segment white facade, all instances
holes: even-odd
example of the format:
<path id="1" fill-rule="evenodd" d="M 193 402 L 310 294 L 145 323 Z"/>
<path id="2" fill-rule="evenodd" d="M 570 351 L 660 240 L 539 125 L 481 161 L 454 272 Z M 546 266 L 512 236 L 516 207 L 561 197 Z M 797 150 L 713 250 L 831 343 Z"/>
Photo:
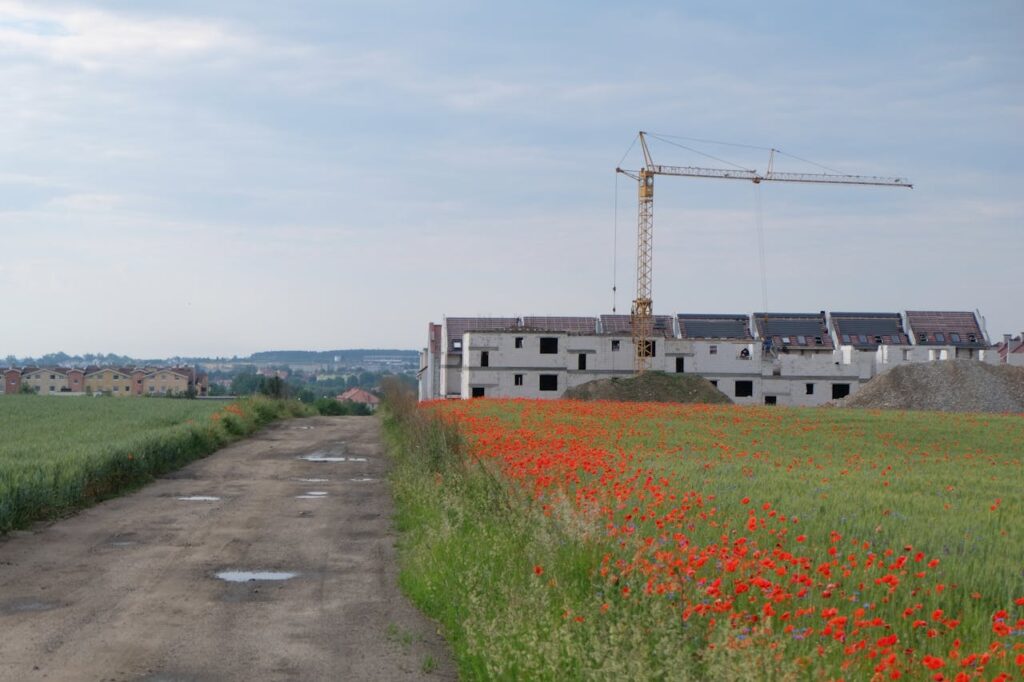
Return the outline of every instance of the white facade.
<path id="1" fill-rule="evenodd" d="M 815 406 L 856 393 L 865 382 L 893 367 L 908 363 L 933 362 L 969 357 L 986 363 L 999 363 L 996 350 L 950 346 L 882 345 L 868 350 L 845 344 L 835 348 L 814 346 L 764 350 L 760 339 L 701 339 L 657 337 L 650 368 L 659 372 L 697 374 L 709 380 L 737 404 Z M 535 330 L 467 331 L 459 339 L 449 339 L 446 324 L 440 331 L 440 343 L 434 343 L 421 354 L 420 399 L 489 397 L 518 398 L 560 398 L 566 390 L 596 379 L 633 375 L 632 339 L 626 335 L 574 333 Z"/>

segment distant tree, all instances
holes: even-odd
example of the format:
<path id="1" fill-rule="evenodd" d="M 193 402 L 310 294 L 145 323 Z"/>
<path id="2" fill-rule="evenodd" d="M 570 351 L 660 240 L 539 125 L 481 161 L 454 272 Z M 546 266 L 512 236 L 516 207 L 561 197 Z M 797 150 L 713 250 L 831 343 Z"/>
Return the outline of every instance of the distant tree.
<path id="1" fill-rule="evenodd" d="M 255 393 L 262 392 L 265 378 L 256 374 L 255 372 L 240 372 L 233 378 L 231 386 L 231 393 L 237 395 L 250 395 Z"/>
<path id="2" fill-rule="evenodd" d="M 227 388 L 223 384 L 217 383 L 211 383 L 208 388 L 208 395 L 213 396 L 221 396 L 229 394 Z"/>
<path id="3" fill-rule="evenodd" d="M 270 397 L 278 399 L 286 399 L 289 395 L 289 385 L 277 375 L 266 380 L 263 384 L 261 392 Z"/>

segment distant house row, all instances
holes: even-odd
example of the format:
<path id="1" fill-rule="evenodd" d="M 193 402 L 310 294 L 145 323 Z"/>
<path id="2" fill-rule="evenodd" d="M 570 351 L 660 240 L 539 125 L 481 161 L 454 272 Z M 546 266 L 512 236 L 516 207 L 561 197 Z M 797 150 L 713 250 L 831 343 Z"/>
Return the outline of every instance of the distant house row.
<path id="1" fill-rule="evenodd" d="M 867 380 L 898 364 L 966 359 L 998 364 L 1000 355 L 983 330 L 979 314 L 958 311 L 832 312 L 810 313 L 686 314 L 655 316 L 650 365 L 653 370 L 701 375 L 740 404 L 819 405 L 856 392 Z M 421 352 L 420 399 L 490 397 L 555 398 L 567 389 L 594 379 L 632 375 L 634 362 L 629 315 L 602 315 L 598 317 L 522 317 L 488 318 L 446 317 L 442 324 L 429 324 L 427 347 Z M 1023 347 L 1018 343 L 1005 353 L 1011 358 Z"/>
<path id="2" fill-rule="evenodd" d="M 200 396 L 207 394 L 208 383 L 206 374 L 198 372 L 194 367 L 111 367 L 91 366 L 84 368 L 46 367 L 30 367 L 2 369 L 3 385 L 1 392 L 11 394 L 22 392 L 26 387 L 39 394 L 69 395 L 104 394 L 123 397 L 147 395 L 173 395 L 193 393 Z"/>

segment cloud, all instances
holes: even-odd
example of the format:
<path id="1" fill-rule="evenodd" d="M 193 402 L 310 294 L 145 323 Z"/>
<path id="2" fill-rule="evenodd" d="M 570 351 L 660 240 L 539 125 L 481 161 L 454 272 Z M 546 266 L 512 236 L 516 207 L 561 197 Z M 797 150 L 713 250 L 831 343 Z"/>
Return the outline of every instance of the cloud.
<path id="1" fill-rule="evenodd" d="M 0 50 L 8 54 L 34 57 L 91 71 L 112 68 L 131 70 L 156 60 L 169 60 L 223 53 L 251 47 L 251 41 L 225 26 L 213 22 L 172 18 L 141 18 L 90 8 L 71 6 L 61 9 L 46 8 L 17 0 L 2 0 L 0 4 Z"/>

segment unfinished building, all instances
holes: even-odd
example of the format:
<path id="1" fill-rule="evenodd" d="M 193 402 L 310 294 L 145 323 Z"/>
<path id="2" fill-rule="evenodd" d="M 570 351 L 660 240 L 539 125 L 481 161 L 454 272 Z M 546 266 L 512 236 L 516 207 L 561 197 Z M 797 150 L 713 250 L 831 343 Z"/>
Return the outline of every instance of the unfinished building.
<path id="1" fill-rule="evenodd" d="M 654 317 L 651 370 L 704 376 L 737 404 L 819 405 L 855 393 L 862 384 L 894 365 L 911 362 L 928 362 L 967 358 L 996 364 L 1000 357 L 989 342 L 975 313 L 920 311 L 890 313 L 824 312 L 812 313 L 696 314 L 659 315 Z M 428 343 L 421 353 L 418 394 L 421 400 L 483 397 L 558 398 L 568 389 L 595 379 L 633 375 L 632 326 L 628 315 L 603 315 L 595 317 L 450 317 L 428 327 Z"/>

